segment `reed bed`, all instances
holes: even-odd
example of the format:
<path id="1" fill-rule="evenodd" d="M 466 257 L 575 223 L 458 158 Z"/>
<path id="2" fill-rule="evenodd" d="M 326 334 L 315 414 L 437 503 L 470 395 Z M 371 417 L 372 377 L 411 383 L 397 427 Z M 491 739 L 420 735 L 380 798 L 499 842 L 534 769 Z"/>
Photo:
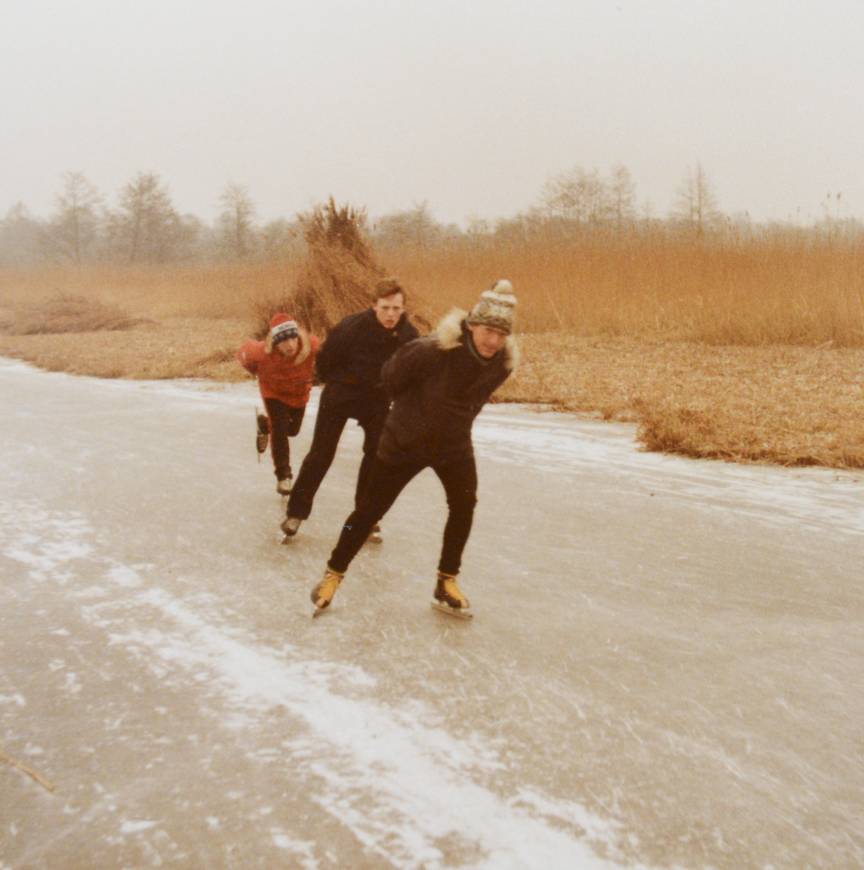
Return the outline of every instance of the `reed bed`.
<path id="1" fill-rule="evenodd" d="M 94 264 L 78 267 L 52 267 L 0 270 L 0 310 L 25 311 L 33 307 L 43 308 L 46 303 L 59 296 L 73 296 L 120 308 L 133 317 L 148 317 L 156 320 L 174 317 L 190 317 L 210 319 L 246 317 L 261 298 L 277 298 L 290 294 L 301 266 L 299 261 L 286 260 L 276 263 L 248 263 L 146 266 L 122 266 L 106 264 Z"/>
<path id="2" fill-rule="evenodd" d="M 519 329 L 524 332 L 558 331 L 573 335 L 648 336 L 718 345 L 825 344 L 841 347 L 864 347 L 864 243 L 853 240 L 840 242 L 812 235 L 791 238 L 697 243 L 672 236 L 635 234 L 627 237 L 550 240 L 482 241 L 421 249 L 415 247 L 378 252 L 383 271 L 398 276 L 413 295 L 412 303 L 434 318 L 453 305 L 468 306 L 482 288 L 501 276 L 511 279 L 519 297 Z M 244 317 L 269 300 L 289 301 L 310 268 L 305 258 L 275 262 L 151 267 L 92 266 L 3 271 L 0 275 L 1 308 L 21 308 L 59 294 L 89 297 L 139 317 Z"/>
<path id="3" fill-rule="evenodd" d="M 808 233 L 695 242 L 666 233 L 634 233 L 629 236 L 589 236 L 579 239 L 482 237 L 445 246 L 377 250 L 377 267 L 400 278 L 411 294 L 410 308 L 432 322 L 452 306 L 469 307 L 482 289 L 501 276 L 511 279 L 519 297 L 518 325 L 525 351 L 525 365 L 500 393 L 503 400 L 534 402 L 638 423 L 639 438 L 647 448 L 706 458 L 864 468 L 864 244 Z M 246 335 L 259 333 L 265 312 L 297 302 L 299 315 L 310 308 L 298 288 L 330 286 L 337 294 L 339 282 L 314 276 L 307 258 L 281 261 L 137 268 L 97 265 L 80 268 L 0 271 L 0 353 L 28 359 L 43 367 L 111 377 L 207 377 L 225 380 L 243 378 L 232 351 Z M 63 296 L 92 301 L 92 311 L 80 304 L 79 323 L 66 334 L 24 335 L 20 324 L 46 318 Z M 125 331 L 108 333 L 97 319 L 108 312 L 129 318 Z M 341 311 L 338 300 L 322 300 L 320 311 Z"/>
<path id="4" fill-rule="evenodd" d="M 659 336 L 674 340 L 741 345 L 832 343 L 836 346 L 864 347 L 864 243 L 834 243 L 818 238 L 695 244 L 682 239 L 634 235 L 631 239 L 587 239 L 579 243 L 521 242 L 428 251 L 393 251 L 388 258 L 388 267 L 437 307 L 468 303 L 479 289 L 498 277 L 510 277 L 520 298 L 519 324 L 525 332 L 560 331 L 575 335 Z"/>

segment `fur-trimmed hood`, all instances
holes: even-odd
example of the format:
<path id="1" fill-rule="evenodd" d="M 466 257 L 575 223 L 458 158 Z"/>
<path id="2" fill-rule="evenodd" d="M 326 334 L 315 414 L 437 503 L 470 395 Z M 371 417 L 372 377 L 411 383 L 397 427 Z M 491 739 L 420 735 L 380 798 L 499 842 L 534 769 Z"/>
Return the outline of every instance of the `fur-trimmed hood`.
<path id="1" fill-rule="evenodd" d="M 438 323 L 433 333 L 437 339 L 441 349 L 447 351 L 455 349 L 462 344 L 463 331 L 466 327 L 467 312 L 459 308 L 453 308 Z M 507 371 L 514 372 L 518 366 L 520 358 L 519 344 L 511 333 L 507 338 L 503 349 L 504 353 L 504 364 Z"/>
<path id="2" fill-rule="evenodd" d="M 311 351 L 311 345 L 309 333 L 301 327 L 298 327 L 299 347 L 297 354 L 293 358 L 287 357 L 285 358 L 295 366 L 302 364 L 308 357 Z M 264 346 L 266 353 L 270 354 L 278 351 L 272 345 L 272 329 L 267 335 L 264 341 Z"/>
<path id="3" fill-rule="evenodd" d="M 406 344 L 385 363 L 381 371 L 383 388 L 393 401 L 378 446 L 377 456 L 382 462 L 394 464 L 409 461 L 430 464 L 456 462 L 473 456 L 472 427 L 475 418 L 494 393 L 507 379 L 517 362 L 517 344 L 510 335 L 502 348 L 489 359 L 483 359 L 472 348 L 466 326 L 466 311 L 455 309 L 448 313 L 428 336 Z"/>

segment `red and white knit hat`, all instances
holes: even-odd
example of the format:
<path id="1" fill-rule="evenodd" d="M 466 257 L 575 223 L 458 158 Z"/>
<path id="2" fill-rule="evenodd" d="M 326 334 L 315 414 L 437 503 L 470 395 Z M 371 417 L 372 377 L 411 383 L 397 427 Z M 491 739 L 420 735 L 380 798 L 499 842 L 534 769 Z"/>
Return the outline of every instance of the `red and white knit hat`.
<path id="1" fill-rule="evenodd" d="M 288 315 L 279 311 L 272 317 L 270 322 L 271 328 L 270 332 L 271 344 L 273 348 L 282 341 L 290 338 L 299 336 L 299 327 L 296 321 Z"/>

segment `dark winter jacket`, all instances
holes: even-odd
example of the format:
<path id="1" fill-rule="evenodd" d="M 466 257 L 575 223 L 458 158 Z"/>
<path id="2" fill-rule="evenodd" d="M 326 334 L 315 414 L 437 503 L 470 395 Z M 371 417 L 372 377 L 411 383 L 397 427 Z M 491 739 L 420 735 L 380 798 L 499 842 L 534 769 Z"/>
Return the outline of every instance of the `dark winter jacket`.
<path id="1" fill-rule="evenodd" d="M 262 398 L 274 398 L 293 408 L 305 407 L 308 401 L 313 379 L 313 369 L 319 348 L 319 338 L 300 329 L 299 336 L 300 340 L 297 353 L 292 357 L 286 357 L 278 350 L 271 347 L 269 338 L 265 341 L 258 341 L 251 339 L 243 344 L 236 356 L 245 369 L 257 377 Z"/>
<path id="2" fill-rule="evenodd" d="M 447 315 L 432 335 L 411 342 L 395 354 L 385 365 L 382 372 L 384 387 L 393 400 L 378 447 L 377 457 L 383 462 L 393 464 L 410 461 L 441 463 L 464 459 L 473 455 L 471 432 L 474 419 L 493 393 L 514 370 L 518 361 L 518 348 L 512 336 L 497 354 L 489 360 L 483 360 L 474 350 L 465 322 L 466 313 L 457 309 Z"/>
<path id="3" fill-rule="evenodd" d="M 398 348 L 417 337 L 419 333 L 404 313 L 393 329 L 387 329 L 379 322 L 374 310 L 368 309 L 345 318 L 330 331 L 317 357 L 317 371 L 319 379 L 328 386 L 341 385 L 358 394 L 368 392 L 371 398 L 385 399 L 381 384 L 381 367 Z"/>

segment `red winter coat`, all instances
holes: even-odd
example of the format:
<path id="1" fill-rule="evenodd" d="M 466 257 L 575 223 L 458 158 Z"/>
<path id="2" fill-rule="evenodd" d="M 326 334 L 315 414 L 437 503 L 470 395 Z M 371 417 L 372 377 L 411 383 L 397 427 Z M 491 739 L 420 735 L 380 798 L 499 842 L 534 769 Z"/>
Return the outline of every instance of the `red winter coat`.
<path id="1" fill-rule="evenodd" d="M 299 330 L 300 344 L 297 354 L 292 358 L 284 356 L 277 348 L 268 353 L 268 342 L 252 340 L 245 342 L 237 353 L 237 359 L 246 370 L 257 377 L 262 398 L 274 398 L 290 407 L 297 408 L 303 407 L 307 404 L 312 384 L 315 361 L 320 345 L 319 339 L 315 336 Z"/>

